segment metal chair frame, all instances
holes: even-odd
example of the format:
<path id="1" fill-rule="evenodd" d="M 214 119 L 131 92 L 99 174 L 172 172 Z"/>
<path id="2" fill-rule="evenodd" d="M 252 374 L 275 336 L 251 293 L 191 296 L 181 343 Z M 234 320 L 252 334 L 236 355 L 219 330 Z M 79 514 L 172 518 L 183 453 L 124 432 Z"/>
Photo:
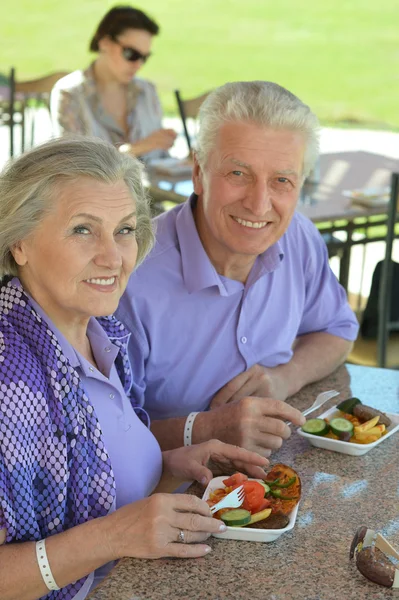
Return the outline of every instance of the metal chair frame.
<path id="1" fill-rule="evenodd" d="M 33 147 L 35 130 L 35 116 L 34 111 L 39 106 L 45 106 L 50 113 L 50 94 L 53 87 L 58 80 L 69 73 L 66 71 L 55 72 L 43 77 L 32 80 L 22 81 L 16 81 L 15 76 L 15 69 L 11 69 L 10 84 L 10 155 L 13 156 L 15 152 L 14 133 L 14 128 L 16 124 L 15 115 L 20 113 L 21 119 L 19 124 L 21 127 L 21 152 L 25 151 L 26 124 L 28 114 L 31 122 L 29 147 Z M 35 106 L 30 105 L 33 102 Z"/>
<path id="2" fill-rule="evenodd" d="M 193 148 L 192 142 L 187 126 L 187 118 L 196 119 L 201 105 L 206 98 L 209 94 L 209 91 L 201 95 L 187 100 L 183 100 L 181 96 L 180 90 L 175 90 L 175 95 L 179 112 L 182 122 L 184 133 L 187 143 L 190 155 L 192 154 Z"/>
<path id="3" fill-rule="evenodd" d="M 399 173 L 393 173 L 391 180 L 391 190 L 387 216 L 386 251 L 382 269 L 379 293 L 379 302 L 377 350 L 378 367 L 385 367 L 386 363 L 387 345 L 390 332 L 395 331 L 399 331 L 399 321 L 392 322 L 391 317 L 392 281 L 393 273 L 392 250 L 395 237 L 395 225 L 399 208 Z"/>

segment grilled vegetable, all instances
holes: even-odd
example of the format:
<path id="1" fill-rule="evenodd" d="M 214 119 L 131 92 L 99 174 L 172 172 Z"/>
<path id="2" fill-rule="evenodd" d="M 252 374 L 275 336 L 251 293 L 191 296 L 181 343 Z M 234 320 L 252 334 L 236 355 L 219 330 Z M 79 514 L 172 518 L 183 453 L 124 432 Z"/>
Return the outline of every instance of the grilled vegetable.
<path id="1" fill-rule="evenodd" d="M 291 468 L 283 464 L 276 464 L 266 476 L 265 481 L 271 488 L 270 492 L 267 497 L 271 500 L 272 513 L 289 515 L 300 499 L 301 493 L 301 483 L 298 474 Z M 276 481 L 280 487 L 276 489 Z M 289 484 L 286 488 L 284 484 Z"/>

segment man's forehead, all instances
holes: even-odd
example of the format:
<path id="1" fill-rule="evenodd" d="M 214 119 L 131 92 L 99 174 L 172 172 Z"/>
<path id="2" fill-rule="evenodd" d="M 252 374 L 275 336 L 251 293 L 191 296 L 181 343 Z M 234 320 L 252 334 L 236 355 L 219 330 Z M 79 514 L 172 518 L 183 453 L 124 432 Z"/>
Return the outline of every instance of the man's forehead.
<path id="1" fill-rule="evenodd" d="M 220 127 L 215 137 L 212 154 L 219 164 L 229 164 L 244 168 L 249 168 L 267 156 L 272 157 L 276 164 L 276 169 L 283 174 L 296 173 L 296 164 L 298 159 L 302 160 L 305 150 L 305 138 L 300 132 L 285 129 L 279 130 L 253 123 L 237 122 L 227 122 Z M 283 164 L 286 160 L 290 164 Z"/>

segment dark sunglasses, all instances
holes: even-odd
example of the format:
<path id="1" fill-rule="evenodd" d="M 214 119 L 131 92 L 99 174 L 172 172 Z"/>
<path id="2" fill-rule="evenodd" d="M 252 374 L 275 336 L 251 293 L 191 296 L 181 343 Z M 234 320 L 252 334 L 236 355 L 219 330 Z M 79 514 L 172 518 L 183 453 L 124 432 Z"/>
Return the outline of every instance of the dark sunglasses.
<path id="1" fill-rule="evenodd" d="M 113 38 L 113 41 L 120 46 L 122 50 L 122 54 L 125 59 L 130 62 L 135 62 L 141 60 L 144 64 L 150 57 L 152 53 L 144 54 L 138 50 L 134 48 L 125 46 L 121 44 L 118 40 Z"/>

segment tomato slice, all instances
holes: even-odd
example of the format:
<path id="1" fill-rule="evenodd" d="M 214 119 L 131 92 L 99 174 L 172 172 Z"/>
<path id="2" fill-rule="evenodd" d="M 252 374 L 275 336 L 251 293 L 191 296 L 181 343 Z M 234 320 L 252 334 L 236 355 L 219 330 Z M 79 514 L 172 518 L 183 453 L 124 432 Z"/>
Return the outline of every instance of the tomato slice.
<path id="1" fill-rule="evenodd" d="M 241 508 L 250 511 L 251 513 L 255 513 L 260 511 L 263 504 L 264 498 L 265 489 L 259 482 L 253 481 L 246 481 L 243 483 L 245 494 L 245 498 Z"/>
<path id="2" fill-rule="evenodd" d="M 244 483 L 244 482 L 248 480 L 248 476 L 238 472 L 228 478 L 224 480 L 223 479 L 223 484 L 227 487 L 233 486 L 236 487 Z"/>

